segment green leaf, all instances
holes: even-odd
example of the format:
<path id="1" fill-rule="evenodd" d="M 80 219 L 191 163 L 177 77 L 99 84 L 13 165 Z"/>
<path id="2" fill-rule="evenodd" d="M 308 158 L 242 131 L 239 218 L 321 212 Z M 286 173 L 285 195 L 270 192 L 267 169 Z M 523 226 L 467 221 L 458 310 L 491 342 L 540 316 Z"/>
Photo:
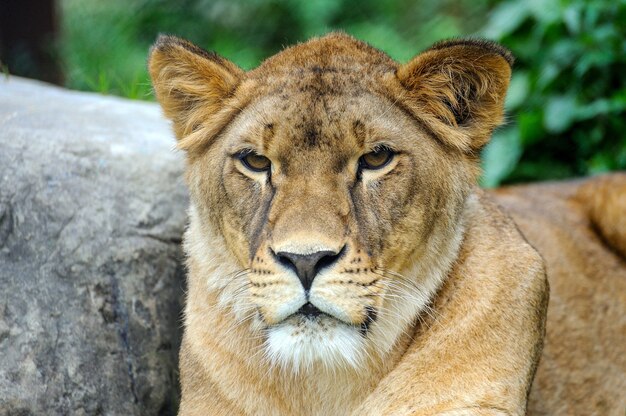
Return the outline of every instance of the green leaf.
<path id="1" fill-rule="evenodd" d="M 572 95 L 566 95 L 562 96 L 557 96 L 549 98 L 544 111 L 544 127 L 551 133 L 561 133 L 571 126 L 572 122 L 576 119 L 576 113 L 577 109 L 576 98 Z"/>
<path id="2" fill-rule="evenodd" d="M 514 169 L 521 155 L 522 149 L 519 137 L 519 131 L 514 125 L 498 131 L 493 135 L 491 142 L 485 148 L 482 153 L 482 162 L 483 174 L 481 180 L 481 185 L 485 187 L 494 187 L 500 184 L 503 179 Z"/>
<path id="3" fill-rule="evenodd" d="M 507 1 L 509 2 L 504 2 L 497 6 L 491 13 L 487 24 L 482 31 L 482 35 L 488 38 L 498 40 L 518 29 L 530 14 L 530 10 L 527 2 L 519 1 Z"/>
<path id="4" fill-rule="evenodd" d="M 507 110 L 512 110 L 517 108 L 523 104 L 528 95 L 530 86 L 529 75 L 526 71 L 519 71 L 513 74 L 509 87 L 506 98 L 505 106 Z"/>
<path id="5" fill-rule="evenodd" d="M 605 173 L 611 170 L 612 166 L 612 158 L 610 154 L 599 153 L 594 155 L 588 163 L 587 171 L 591 174 L 596 174 Z"/>
<path id="6" fill-rule="evenodd" d="M 582 25 L 581 21 L 582 19 L 581 15 L 582 13 L 582 5 L 575 3 L 565 8 L 563 12 L 563 20 L 568 30 L 572 34 L 577 34 L 581 31 Z"/>
<path id="7" fill-rule="evenodd" d="M 522 113 L 518 116 L 517 123 L 520 135 L 520 140 L 523 146 L 527 146 L 535 143 L 541 140 L 545 135 L 545 131 L 542 122 L 542 112 L 536 109 Z"/>
<path id="8" fill-rule="evenodd" d="M 524 3 L 527 3 L 530 10 L 532 14 L 541 24 L 545 25 L 557 21 L 561 16 L 561 7 L 558 0 L 525 0 Z"/>

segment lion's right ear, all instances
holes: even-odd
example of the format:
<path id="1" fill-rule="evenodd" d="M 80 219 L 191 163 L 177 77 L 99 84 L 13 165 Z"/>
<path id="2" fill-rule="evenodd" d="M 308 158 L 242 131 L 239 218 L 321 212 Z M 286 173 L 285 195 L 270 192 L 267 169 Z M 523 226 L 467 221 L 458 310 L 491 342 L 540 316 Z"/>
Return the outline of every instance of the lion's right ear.
<path id="1" fill-rule="evenodd" d="M 185 40 L 172 36 L 160 35 L 150 51 L 148 66 L 156 96 L 162 107 L 166 116 L 172 120 L 175 133 L 178 139 L 182 139 L 194 132 L 205 122 L 221 110 L 225 100 L 234 90 L 244 77 L 244 71 L 231 62 L 212 52 L 208 52 Z"/>

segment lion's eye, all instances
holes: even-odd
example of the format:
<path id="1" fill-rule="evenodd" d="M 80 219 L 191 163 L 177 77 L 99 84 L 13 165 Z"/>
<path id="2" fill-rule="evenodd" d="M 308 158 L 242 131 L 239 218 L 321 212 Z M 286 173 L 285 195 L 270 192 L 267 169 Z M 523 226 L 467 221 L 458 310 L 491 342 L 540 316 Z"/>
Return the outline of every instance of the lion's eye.
<path id="1" fill-rule="evenodd" d="M 242 155 L 239 158 L 243 165 L 250 170 L 256 172 L 261 172 L 269 170 L 271 166 L 271 161 L 267 157 L 257 154 L 253 152 L 249 152 Z"/>
<path id="2" fill-rule="evenodd" d="M 389 149 L 385 147 L 383 147 L 363 155 L 359 160 L 359 164 L 360 168 L 373 170 L 380 169 L 390 163 L 394 156 L 394 152 Z"/>

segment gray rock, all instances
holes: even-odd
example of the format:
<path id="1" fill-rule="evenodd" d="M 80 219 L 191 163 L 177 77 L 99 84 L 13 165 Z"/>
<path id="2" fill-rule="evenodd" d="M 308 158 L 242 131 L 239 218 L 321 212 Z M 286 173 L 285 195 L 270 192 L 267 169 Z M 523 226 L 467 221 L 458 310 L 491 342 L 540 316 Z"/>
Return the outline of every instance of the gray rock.
<path id="1" fill-rule="evenodd" d="M 0 415 L 96 415 L 175 414 L 178 403 L 177 356 L 180 333 L 181 302 L 184 280 L 179 243 L 185 222 L 187 198 L 181 175 L 184 157 L 173 150 L 174 138 L 157 105 L 70 91 L 13 77 L 0 79 Z"/>

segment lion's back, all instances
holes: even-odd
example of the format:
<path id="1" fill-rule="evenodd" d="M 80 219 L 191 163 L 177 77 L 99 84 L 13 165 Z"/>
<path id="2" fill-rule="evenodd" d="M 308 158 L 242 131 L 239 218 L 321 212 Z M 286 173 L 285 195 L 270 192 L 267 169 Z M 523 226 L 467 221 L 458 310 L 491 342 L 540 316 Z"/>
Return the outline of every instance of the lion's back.
<path id="1" fill-rule="evenodd" d="M 529 415 L 623 415 L 626 408 L 626 355 L 624 349 L 626 334 L 626 227 L 626 174 L 618 174 L 588 180 L 504 188 L 494 192 L 495 199 L 510 213 L 527 239 L 544 257 L 551 289 L 544 350 L 529 400 Z"/>

